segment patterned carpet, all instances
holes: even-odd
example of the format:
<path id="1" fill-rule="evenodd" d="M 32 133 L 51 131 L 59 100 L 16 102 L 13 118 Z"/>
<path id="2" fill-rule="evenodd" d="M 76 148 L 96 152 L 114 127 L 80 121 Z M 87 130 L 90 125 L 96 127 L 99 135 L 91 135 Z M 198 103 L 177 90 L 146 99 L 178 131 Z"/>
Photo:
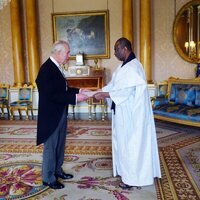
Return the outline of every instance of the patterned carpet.
<path id="1" fill-rule="evenodd" d="M 0 120 L 0 200 L 7 199 L 46 199 L 63 200 L 67 199 L 80 200 L 130 200 L 134 199 L 139 200 L 180 200 L 196 200 L 200 199 L 200 137 L 199 130 L 195 128 L 175 125 L 167 123 L 156 122 L 156 127 L 158 138 L 162 175 L 162 179 L 159 180 L 155 179 L 155 184 L 151 186 L 139 188 L 134 188 L 128 191 L 120 189 L 118 186 L 120 179 L 112 177 L 111 137 L 111 126 L 110 121 L 93 121 L 69 120 L 65 162 L 63 167 L 65 171 L 74 174 L 74 179 L 63 181 L 65 188 L 61 190 L 54 190 L 42 185 L 41 175 L 42 145 L 35 147 L 36 131 L 36 121 L 9 121 Z"/>
<path id="2" fill-rule="evenodd" d="M 162 199 L 171 200 L 200 200 L 200 132 L 199 128 L 196 128 L 178 125 L 170 124 L 165 124 L 156 122 L 158 138 L 159 150 L 161 160 L 162 178 L 159 185 L 161 195 Z M 162 133 L 167 133 L 167 135 L 163 137 L 160 133 L 160 129 Z"/>

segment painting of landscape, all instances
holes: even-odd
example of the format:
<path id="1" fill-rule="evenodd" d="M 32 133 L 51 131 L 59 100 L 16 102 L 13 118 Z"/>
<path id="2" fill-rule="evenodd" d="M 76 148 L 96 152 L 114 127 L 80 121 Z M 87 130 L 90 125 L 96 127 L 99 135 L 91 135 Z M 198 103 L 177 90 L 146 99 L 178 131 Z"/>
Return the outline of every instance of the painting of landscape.
<path id="1" fill-rule="evenodd" d="M 54 40 L 65 40 L 69 42 L 71 51 L 70 52 L 72 58 L 77 54 L 80 53 L 84 54 L 84 57 L 89 58 L 109 58 L 109 41 L 108 18 L 108 11 L 100 11 L 98 12 L 83 13 L 57 14 L 53 14 L 53 24 Z"/>

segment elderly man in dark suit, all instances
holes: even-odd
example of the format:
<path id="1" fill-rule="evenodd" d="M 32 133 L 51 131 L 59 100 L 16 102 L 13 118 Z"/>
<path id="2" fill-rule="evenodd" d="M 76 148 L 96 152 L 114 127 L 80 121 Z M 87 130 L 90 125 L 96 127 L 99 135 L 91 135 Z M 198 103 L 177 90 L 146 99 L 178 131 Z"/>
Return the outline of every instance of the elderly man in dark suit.
<path id="1" fill-rule="evenodd" d="M 73 178 L 73 175 L 65 173 L 62 169 L 62 165 L 64 161 L 64 155 L 66 135 L 67 123 L 68 105 L 70 104 L 74 105 L 78 102 L 86 101 L 89 98 L 83 93 L 84 89 L 72 88 L 68 87 L 66 80 L 62 73 L 62 69 L 61 65 L 68 63 L 70 52 L 70 48 L 68 43 L 64 41 L 58 41 L 53 44 L 51 55 L 46 62 L 42 64 L 37 77 L 36 82 L 38 88 L 39 96 L 38 121 L 37 126 L 37 145 L 44 143 L 43 155 L 42 172 L 42 176 L 43 184 L 50 187 L 54 189 L 60 189 L 64 188 L 64 185 L 58 181 L 58 178 L 64 179 L 68 179 Z"/>

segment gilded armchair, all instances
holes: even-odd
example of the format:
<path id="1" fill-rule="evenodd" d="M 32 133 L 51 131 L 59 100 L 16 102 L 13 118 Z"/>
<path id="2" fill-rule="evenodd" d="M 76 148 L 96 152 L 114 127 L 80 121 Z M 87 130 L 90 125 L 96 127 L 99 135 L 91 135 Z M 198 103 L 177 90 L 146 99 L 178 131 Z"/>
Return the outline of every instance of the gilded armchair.
<path id="1" fill-rule="evenodd" d="M 19 113 L 20 119 L 22 119 L 22 111 L 25 111 L 26 115 L 25 119 L 28 120 L 29 118 L 29 110 L 31 113 L 31 117 L 33 118 L 32 101 L 32 94 L 33 86 L 28 86 L 25 84 L 24 86 L 18 87 L 18 100 L 10 103 L 10 112 L 11 116 L 10 119 L 12 120 L 14 117 L 14 111 L 18 111 Z"/>
<path id="2" fill-rule="evenodd" d="M 9 85 L 7 84 L 0 84 L 0 104 L 1 114 L 3 118 L 4 116 L 4 109 L 7 109 L 8 116 L 9 118 L 9 99 L 8 101 L 9 97 Z"/>

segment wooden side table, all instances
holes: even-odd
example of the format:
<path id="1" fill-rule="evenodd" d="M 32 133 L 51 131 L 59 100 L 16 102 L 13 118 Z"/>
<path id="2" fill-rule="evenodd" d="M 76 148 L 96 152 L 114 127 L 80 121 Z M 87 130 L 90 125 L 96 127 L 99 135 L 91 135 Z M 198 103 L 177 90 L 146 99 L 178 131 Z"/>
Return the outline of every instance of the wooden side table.
<path id="1" fill-rule="evenodd" d="M 82 75 L 70 76 L 66 78 L 67 80 L 68 85 L 71 87 L 84 88 L 92 90 L 96 90 L 100 89 L 104 86 L 105 74 L 105 69 L 103 68 L 91 68 L 90 71 L 89 75 L 84 76 Z M 94 113 L 96 113 L 96 106 L 99 105 L 101 106 L 102 118 L 103 121 L 105 117 L 105 111 L 104 100 L 99 100 L 99 101 L 94 98 L 90 97 L 92 98 L 89 98 L 88 103 L 89 119 L 91 119 L 92 111 L 92 106 L 94 109 Z M 74 112 L 74 106 L 73 108 L 73 114 Z"/>

